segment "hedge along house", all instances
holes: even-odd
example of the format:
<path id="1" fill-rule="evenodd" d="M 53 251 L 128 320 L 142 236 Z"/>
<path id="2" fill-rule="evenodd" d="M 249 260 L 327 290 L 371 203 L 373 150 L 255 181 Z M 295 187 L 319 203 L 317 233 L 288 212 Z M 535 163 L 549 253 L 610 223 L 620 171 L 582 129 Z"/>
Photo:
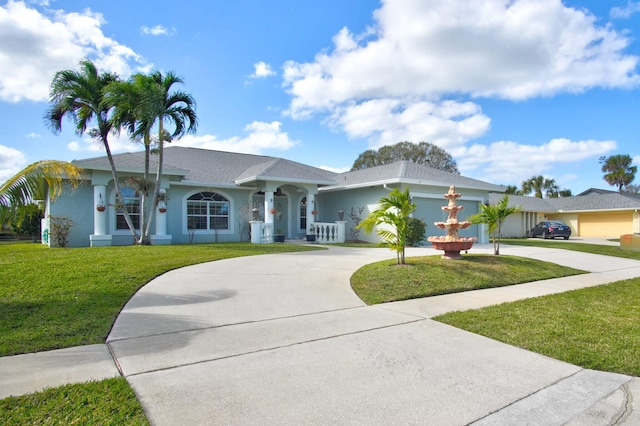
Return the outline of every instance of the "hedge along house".
<path id="1" fill-rule="evenodd" d="M 510 237 L 526 237 L 533 226 L 539 222 L 548 219 L 565 221 L 572 229 L 572 236 L 579 237 L 618 237 L 625 234 L 640 233 L 640 195 L 623 193 L 597 189 L 590 189 L 576 196 L 546 199 L 524 196 L 509 195 L 509 206 L 520 206 L 522 211 L 508 217 L 503 228 L 503 236 Z M 504 195 L 490 194 L 490 203 L 496 203 Z"/>
<path id="2" fill-rule="evenodd" d="M 154 212 L 150 238 L 152 244 L 250 241 L 259 243 L 272 242 L 273 233 L 281 233 L 290 239 L 303 239 L 313 225 L 322 242 L 338 242 L 358 236 L 361 240 L 373 242 L 380 241 L 375 233 L 369 235 L 356 231 L 351 212 L 362 220 L 377 207 L 379 199 L 395 188 L 403 190 L 408 187 L 417 209 L 413 216 L 426 221 L 428 235 L 439 235 L 441 231 L 433 226 L 433 222 L 446 220 L 440 206 L 447 204 L 443 196 L 452 184 L 463 194 L 458 203 L 466 207 L 461 214 L 462 219 L 478 212 L 480 204 L 488 202 L 490 191 L 502 192 L 504 187 L 405 161 L 346 173 L 336 173 L 280 158 L 183 147 L 165 147 L 161 192 L 167 198 Z M 74 221 L 68 241 L 70 247 L 124 245 L 132 245 L 132 236 L 116 203 L 116 196 L 107 156 L 72 162 L 87 171 L 88 183 L 73 192 L 66 192 L 54 201 L 47 203 L 45 216 L 64 216 Z M 130 177 L 138 178 L 143 176 L 144 152 L 117 154 L 114 158 L 122 185 L 123 199 L 135 224 L 140 224 L 140 200 L 134 188 L 126 184 Z M 464 231 L 464 236 L 475 236 L 482 242 L 487 242 L 483 227 L 475 225 Z M 155 172 L 157 157 L 152 156 L 150 171 Z M 44 233 L 48 230 L 45 219 Z"/>

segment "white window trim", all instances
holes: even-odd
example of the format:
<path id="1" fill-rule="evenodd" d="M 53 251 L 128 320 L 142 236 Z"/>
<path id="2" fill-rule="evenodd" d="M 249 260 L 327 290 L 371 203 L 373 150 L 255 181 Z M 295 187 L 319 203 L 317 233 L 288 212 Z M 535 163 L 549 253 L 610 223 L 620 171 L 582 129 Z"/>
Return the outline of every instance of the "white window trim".
<path id="1" fill-rule="evenodd" d="M 191 231 L 196 235 L 233 235 L 235 227 L 234 202 L 233 198 L 223 191 L 213 188 L 201 188 L 189 192 L 184 195 L 181 202 L 182 212 L 181 226 L 183 235 L 188 235 Z M 187 209 L 187 202 L 189 197 L 202 192 L 212 192 L 220 195 L 226 198 L 229 204 L 229 229 L 225 230 L 189 230 L 187 227 L 188 218 Z"/>

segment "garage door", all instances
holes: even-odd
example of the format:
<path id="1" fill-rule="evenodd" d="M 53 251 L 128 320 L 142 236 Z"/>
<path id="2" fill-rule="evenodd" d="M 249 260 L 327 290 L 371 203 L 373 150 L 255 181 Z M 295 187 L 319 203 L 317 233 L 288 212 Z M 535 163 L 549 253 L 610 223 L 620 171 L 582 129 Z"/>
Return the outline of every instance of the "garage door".
<path id="1" fill-rule="evenodd" d="M 633 212 L 627 212 L 593 213 L 583 213 L 578 215 L 579 231 L 579 236 L 586 237 L 617 237 L 623 234 L 628 234 L 633 233 Z"/>

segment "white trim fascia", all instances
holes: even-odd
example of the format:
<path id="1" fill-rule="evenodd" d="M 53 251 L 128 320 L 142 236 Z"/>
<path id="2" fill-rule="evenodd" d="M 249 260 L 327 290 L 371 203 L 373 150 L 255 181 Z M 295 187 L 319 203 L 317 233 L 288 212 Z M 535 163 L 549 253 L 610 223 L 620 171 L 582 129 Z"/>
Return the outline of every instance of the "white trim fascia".
<path id="1" fill-rule="evenodd" d="M 237 185 L 241 185 L 247 183 L 257 181 L 263 181 L 283 183 L 290 184 L 306 184 L 327 185 L 331 185 L 335 184 L 335 181 L 329 180 L 323 180 L 301 179 L 281 177 L 265 176 L 260 175 L 247 178 L 245 178 L 234 181 Z"/>
<path id="2" fill-rule="evenodd" d="M 185 186 L 196 187 L 215 188 L 238 189 L 253 189 L 250 187 L 241 187 L 234 184 L 226 183 L 216 183 L 208 182 L 192 181 L 182 180 L 180 181 L 169 181 L 170 186 Z"/>
<path id="3" fill-rule="evenodd" d="M 599 209 L 576 210 L 555 210 L 548 213 L 588 213 L 599 212 L 597 213 L 604 212 L 611 212 L 632 211 L 632 212 L 640 210 L 640 206 L 638 207 L 619 208 Z"/>
<path id="4" fill-rule="evenodd" d="M 333 185 L 329 187 L 318 188 L 319 192 L 333 192 L 337 191 L 354 189 L 379 186 L 382 187 L 385 185 L 399 183 L 403 183 L 401 180 L 396 178 L 397 179 L 384 180 L 380 181 L 366 182 L 348 185 Z"/>
<path id="5" fill-rule="evenodd" d="M 444 196 L 444 194 L 436 194 L 416 192 L 410 191 L 411 198 L 421 198 L 436 199 L 441 200 L 446 204 L 447 200 Z M 465 201 L 474 201 L 483 203 L 486 200 L 482 197 L 474 196 L 466 196 L 462 195 L 458 200 Z"/>

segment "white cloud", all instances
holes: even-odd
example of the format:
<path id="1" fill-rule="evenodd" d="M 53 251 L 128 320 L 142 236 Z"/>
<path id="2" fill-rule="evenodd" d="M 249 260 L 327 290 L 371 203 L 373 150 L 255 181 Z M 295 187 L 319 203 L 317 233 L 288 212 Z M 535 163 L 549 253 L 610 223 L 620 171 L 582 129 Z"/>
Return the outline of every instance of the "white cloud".
<path id="1" fill-rule="evenodd" d="M 535 175 L 542 175 L 553 166 L 559 164 L 576 163 L 591 158 L 595 159 L 615 149 L 617 144 L 613 141 L 597 141 L 593 140 L 573 141 L 562 138 L 556 138 L 540 146 L 519 144 L 512 141 L 500 141 L 487 145 L 474 144 L 470 146 L 460 147 L 451 151 L 452 156 L 456 158 L 458 167 L 463 175 L 471 175 L 483 180 L 519 185 L 521 181 Z"/>
<path id="2" fill-rule="evenodd" d="M 136 142 L 130 140 L 126 132 L 123 132 L 119 135 L 109 135 L 108 139 L 110 148 L 113 154 L 117 153 L 137 151 L 142 150 L 142 145 Z M 99 155 L 105 154 L 104 148 L 102 144 L 87 136 L 79 141 L 72 141 L 67 144 L 67 149 L 73 152 L 81 152 L 96 153 Z"/>
<path id="3" fill-rule="evenodd" d="M 625 19 L 630 17 L 634 14 L 640 12 L 640 2 L 636 2 L 628 1 L 624 7 L 613 7 L 610 12 L 611 18 L 616 19 Z"/>
<path id="4" fill-rule="evenodd" d="M 0 145 L 0 183 L 4 183 L 8 179 L 13 176 L 23 168 L 26 166 L 26 156 L 20 151 L 6 146 Z"/>
<path id="5" fill-rule="evenodd" d="M 267 150 L 288 150 L 299 142 L 291 139 L 286 132 L 281 131 L 281 123 L 276 121 L 269 123 L 255 121 L 244 128 L 248 135 L 244 137 L 239 137 L 235 136 L 227 139 L 220 139 L 214 135 L 205 135 L 199 136 L 187 135 L 180 139 L 172 142 L 172 145 L 193 147 L 207 149 L 219 150 L 242 153 L 256 154 L 260 154 Z"/>
<path id="6" fill-rule="evenodd" d="M 37 139 L 41 138 L 41 134 L 33 132 L 26 134 L 27 139 L 28 138 L 33 139 Z"/>
<path id="7" fill-rule="evenodd" d="M 276 73 L 275 72 L 270 65 L 262 61 L 261 61 L 254 64 L 255 71 L 254 72 L 251 76 L 251 78 L 263 78 L 275 75 Z"/>
<path id="8" fill-rule="evenodd" d="M 142 26 L 140 29 L 142 35 L 160 36 L 161 35 L 168 36 L 172 36 L 176 34 L 176 28 L 167 28 L 161 25 L 156 25 L 152 27 Z"/>
<path id="9" fill-rule="evenodd" d="M 346 103 L 358 103 L 372 99 L 401 99 L 405 102 L 430 100 L 461 94 L 479 97 L 495 97 L 509 99 L 524 99 L 566 92 L 580 92 L 592 87 L 627 87 L 637 84 L 639 79 L 635 71 L 638 57 L 623 53 L 630 41 L 610 26 L 598 26 L 594 16 L 585 11 L 567 7 L 559 0 L 500 0 L 472 1 L 410 0 L 396 1 L 384 0 L 381 8 L 376 11 L 374 32 L 369 29 L 364 35 L 354 35 L 344 28 L 334 38 L 334 50 L 318 52 L 313 62 L 301 63 L 290 61 L 284 64 L 284 83 L 292 98 L 288 112 L 293 118 L 305 118 L 315 113 L 330 111 Z"/>
<path id="10" fill-rule="evenodd" d="M 14 102 L 25 100 L 38 101 L 47 101 L 50 83 L 55 72 L 64 69 L 75 69 L 81 59 L 87 57 L 95 61 L 100 70 L 115 72 L 123 76 L 130 74 L 133 66 L 146 68 L 150 67 L 141 56 L 128 47 L 103 34 L 101 27 L 105 22 L 102 15 L 87 9 L 80 13 L 46 9 L 38 10 L 20 1 L 9 0 L 4 6 L 0 6 L 0 100 Z"/>
<path id="11" fill-rule="evenodd" d="M 377 148 L 403 141 L 419 142 L 424 141 L 433 143 L 445 149 L 451 149 L 483 135 L 490 129 L 490 119 L 482 113 L 479 106 L 471 102 L 457 102 L 453 101 L 431 102 L 424 101 L 406 102 L 390 99 L 375 99 L 358 103 L 354 103 L 336 108 L 330 120 L 332 126 L 343 131 L 351 138 L 368 138 L 370 148 Z"/>

